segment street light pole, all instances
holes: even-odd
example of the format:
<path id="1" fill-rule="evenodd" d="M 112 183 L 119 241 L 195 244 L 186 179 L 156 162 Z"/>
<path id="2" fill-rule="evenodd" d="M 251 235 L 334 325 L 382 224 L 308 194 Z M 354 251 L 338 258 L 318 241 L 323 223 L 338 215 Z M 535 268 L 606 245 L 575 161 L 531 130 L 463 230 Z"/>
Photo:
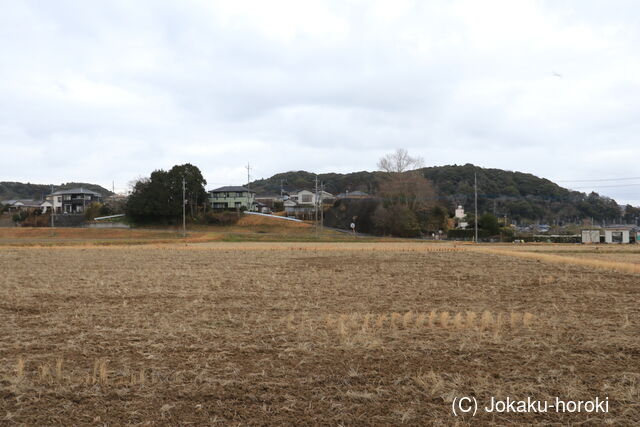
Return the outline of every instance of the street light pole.
<path id="1" fill-rule="evenodd" d="M 186 238 L 186 189 L 185 178 L 183 177 L 182 183 L 183 203 L 182 201 L 183 213 L 183 237 Z"/>

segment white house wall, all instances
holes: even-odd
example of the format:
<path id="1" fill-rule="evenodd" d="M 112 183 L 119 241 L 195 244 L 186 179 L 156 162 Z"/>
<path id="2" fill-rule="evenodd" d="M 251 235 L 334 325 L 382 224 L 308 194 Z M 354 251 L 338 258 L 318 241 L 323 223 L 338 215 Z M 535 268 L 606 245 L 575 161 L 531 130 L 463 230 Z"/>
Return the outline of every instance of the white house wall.
<path id="1" fill-rule="evenodd" d="M 614 232 L 618 232 L 622 233 L 622 242 L 620 243 L 626 244 L 624 243 L 629 243 L 630 239 L 630 235 L 629 230 L 605 230 L 605 242 L 608 243 L 614 243 L 613 240 L 613 234 Z"/>

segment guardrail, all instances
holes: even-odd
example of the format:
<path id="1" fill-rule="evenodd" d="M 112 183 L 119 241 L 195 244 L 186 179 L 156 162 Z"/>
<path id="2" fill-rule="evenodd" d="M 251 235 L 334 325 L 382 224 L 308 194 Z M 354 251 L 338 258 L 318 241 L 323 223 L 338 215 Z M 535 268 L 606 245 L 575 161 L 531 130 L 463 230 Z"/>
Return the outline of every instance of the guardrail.
<path id="1" fill-rule="evenodd" d="M 101 220 L 114 218 L 123 217 L 126 215 L 124 214 L 115 214 L 117 215 L 112 215 L 108 216 L 98 217 L 94 218 L 94 220 Z"/>
<path id="2" fill-rule="evenodd" d="M 298 219 L 285 217 L 275 215 L 259 213 L 255 212 L 249 212 L 245 211 L 244 214 L 256 215 L 261 216 L 269 217 L 277 219 L 292 221 L 297 222 L 303 222 L 303 221 Z"/>

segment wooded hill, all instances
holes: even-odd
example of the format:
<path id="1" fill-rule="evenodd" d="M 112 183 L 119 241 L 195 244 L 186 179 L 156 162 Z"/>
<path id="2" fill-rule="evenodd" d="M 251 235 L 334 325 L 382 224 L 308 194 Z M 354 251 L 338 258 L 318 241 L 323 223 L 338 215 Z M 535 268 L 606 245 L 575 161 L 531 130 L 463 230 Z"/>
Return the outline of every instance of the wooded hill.
<path id="1" fill-rule="evenodd" d="M 15 182 L 0 182 L 0 201 L 4 200 L 19 199 L 28 199 L 39 200 L 51 193 L 51 184 L 38 184 Z M 100 193 L 104 197 L 114 194 L 112 192 L 96 184 L 71 182 L 58 185 L 54 185 L 54 191 L 75 188 L 82 188 Z"/>
<path id="2" fill-rule="evenodd" d="M 556 221 L 561 222 L 574 222 L 581 219 L 592 219 L 596 221 L 617 222 L 621 220 L 621 207 L 612 199 L 594 193 L 588 194 L 569 190 L 558 185 L 549 180 L 531 174 L 495 169 L 482 168 L 471 164 L 421 168 L 420 172 L 431 181 L 437 193 L 436 201 L 452 214 L 457 204 L 463 205 L 467 212 L 472 212 L 474 199 L 474 173 L 477 173 L 479 214 L 492 213 L 500 217 L 505 216 L 522 222 L 537 221 L 552 223 Z M 335 194 L 359 190 L 375 195 L 384 173 L 363 171 L 345 174 L 332 173 L 318 174 L 318 180 L 324 182 L 325 191 Z M 268 179 L 257 180 L 251 183 L 251 188 L 259 194 L 279 194 L 282 180 L 285 190 L 313 189 L 315 184 L 315 174 L 303 171 L 276 174 Z"/>

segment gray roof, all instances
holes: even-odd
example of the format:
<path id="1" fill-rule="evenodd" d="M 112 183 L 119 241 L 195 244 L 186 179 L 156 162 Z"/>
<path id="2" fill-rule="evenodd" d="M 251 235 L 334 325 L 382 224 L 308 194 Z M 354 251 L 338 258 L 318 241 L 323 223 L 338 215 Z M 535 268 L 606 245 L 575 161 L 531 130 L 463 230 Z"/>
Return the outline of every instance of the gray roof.
<path id="1" fill-rule="evenodd" d="M 315 194 L 315 190 L 313 189 L 301 188 L 303 189 L 300 189 L 288 192 L 290 194 L 296 194 L 301 192 L 302 191 L 306 191 Z M 324 194 L 330 194 L 332 197 L 333 195 L 333 194 L 326 191 L 324 191 Z M 319 188 L 318 190 L 318 194 L 322 193 L 322 192 Z"/>
<path id="2" fill-rule="evenodd" d="M 29 207 L 40 207 L 41 205 L 44 201 L 26 200 L 20 200 L 20 202 L 22 202 L 24 206 Z"/>
<path id="3" fill-rule="evenodd" d="M 224 186 L 208 191 L 211 192 L 245 192 L 250 191 L 250 192 L 254 193 L 254 191 L 250 190 L 245 187 L 241 186 Z"/>
<path id="4" fill-rule="evenodd" d="M 40 206 L 40 204 L 44 202 L 42 201 L 38 201 L 31 199 L 14 199 L 10 200 L 5 200 L 1 202 L 0 203 L 4 205 L 13 205 L 17 203 L 20 203 L 25 206 Z"/>
<path id="5" fill-rule="evenodd" d="M 55 195 L 76 194 L 89 194 L 99 196 L 101 197 L 101 194 L 87 189 L 81 188 L 71 188 L 73 189 L 59 190 L 51 194 Z"/>

